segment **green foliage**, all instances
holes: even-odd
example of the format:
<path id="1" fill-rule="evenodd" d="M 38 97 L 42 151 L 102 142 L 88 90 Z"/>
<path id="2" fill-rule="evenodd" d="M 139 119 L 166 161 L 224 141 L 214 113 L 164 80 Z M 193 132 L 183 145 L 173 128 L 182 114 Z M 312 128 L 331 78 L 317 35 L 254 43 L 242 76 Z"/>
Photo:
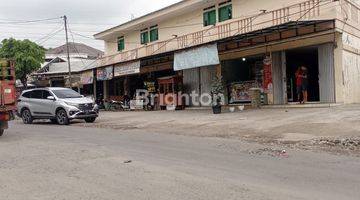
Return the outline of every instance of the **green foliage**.
<path id="1" fill-rule="evenodd" d="M 219 106 L 221 103 L 221 96 L 223 96 L 225 90 L 224 83 L 222 76 L 214 76 L 216 77 L 212 80 L 211 89 L 213 105 L 215 106 Z"/>
<path id="2" fill-rule="evenodd" d="M 215 77 L 212 81 L 211 87 L 211 91 L 213 95 L 223 94 L 224 92 L 224 85 L 222 76 L 215 76 Z"/>
<path id="3" fill-rule="evenodd" d="M 2 42 L 2 46 L 0 49 L 0 58 L 4 58 L 13 60 L 17 63 L 15 64 L 16 72 L 16 78 L 21 80 L 21 81 L 26 87 L 27 76 L 33 72 L 39 69 L 44 61 L 45 57 L 45 50 L 44 48 L 29 40 L 18 40 L 12 38 L 8 39 L 4 39 Z"/>

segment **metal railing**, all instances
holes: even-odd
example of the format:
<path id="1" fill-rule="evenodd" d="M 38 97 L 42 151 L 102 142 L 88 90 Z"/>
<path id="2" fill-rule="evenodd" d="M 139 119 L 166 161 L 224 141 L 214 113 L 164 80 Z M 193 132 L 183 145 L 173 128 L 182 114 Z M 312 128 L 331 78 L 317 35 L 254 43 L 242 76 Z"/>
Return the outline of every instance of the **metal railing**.
<path id="1" fill-rule="evenodd" d="M 332 8 L 338 3 L 332 0 L 309 0 L 304 2 L 303 2 L 279 9 L 268 11 L 263 11 L 259 14 L 247 17 L 229 20 L 218 24 L 200 31 L 172 38 L 168 40 L 157 42 L 128 51 L 123 52 L 108 56 L 103 57 L 99 59 L 99 66 L 105 66 L 137 59 L 158 54 L 187 48 L 203 44 L 238 35 L 243 34 L 277 25 L 283 24 L 292 21 L 315 19 L 319 19 L 322 14 L 322 12 Z M 336 15 L 334 12 L 334 18 Z"/>

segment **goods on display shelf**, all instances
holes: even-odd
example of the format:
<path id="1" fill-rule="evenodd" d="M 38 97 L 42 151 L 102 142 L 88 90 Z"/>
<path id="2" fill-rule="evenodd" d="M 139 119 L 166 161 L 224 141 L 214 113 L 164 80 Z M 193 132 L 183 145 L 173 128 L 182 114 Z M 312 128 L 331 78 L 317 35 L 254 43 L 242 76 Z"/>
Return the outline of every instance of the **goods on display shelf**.
<path id="1" fill-rule="evenodd" d="M 255 81 L 245 81 L 243 82 L 232 83 L 229 88 L 230 94 L 230 98 L 229 102 L 230 104 L 237 103 L 251 102 L 251 98 L 250 91 L 251 88 L 258 88 L 259 86 L 259 84 Z"/>
<path id="2" fill-rule="evenodd" d="M 150 93 L 156 93 L 156 89 L 155 82 L 151 82 L 147 81 L 149 82 L 144 82 L 145 89 Z"/>

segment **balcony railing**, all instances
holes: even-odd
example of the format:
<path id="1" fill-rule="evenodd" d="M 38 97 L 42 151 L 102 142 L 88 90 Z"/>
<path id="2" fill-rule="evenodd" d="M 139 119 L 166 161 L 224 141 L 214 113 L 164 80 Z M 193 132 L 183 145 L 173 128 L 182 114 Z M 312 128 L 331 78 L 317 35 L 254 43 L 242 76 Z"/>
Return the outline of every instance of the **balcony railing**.
<path id="1" fill-rule="evenodd" d="M 230 20 L 200 31 L 180 36 L 164 41 L 154 43 L 132 50 L 104 57 L 99 60 L 99 66 L 105 66 L 137 59 L 158 54 L 187 48 L 199 45 L 242 34 L 262 29 L 292 21 L 315 19 L 320 19 L 323 12 L 328 12 L 338 3 L 333 0 L 309 0 L 304 2 L 292 5 L 288 7 L 270 11 L 263 11 L 256 15 L 240 18 Z"/>

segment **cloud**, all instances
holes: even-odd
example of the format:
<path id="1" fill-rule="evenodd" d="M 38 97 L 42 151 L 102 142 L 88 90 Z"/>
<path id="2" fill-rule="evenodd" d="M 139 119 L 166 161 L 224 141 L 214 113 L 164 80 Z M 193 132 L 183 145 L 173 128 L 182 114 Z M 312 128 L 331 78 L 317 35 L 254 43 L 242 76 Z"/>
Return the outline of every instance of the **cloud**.
<path id="1" fill-rule="evenodd" d="M 59 20 L 43 23 L 21 25 L 17 24 L 0 24 L 2 31 L 0 34 L 0 39 L 11 37 L 22 39 L 28 38 L 32 40 L 38 40 L 45 36 L 52 31 L 60 28 L 62 24 L 60 16 L 67 15 L 71 29 L 79 33 L 90 37 L 95 33 L 130 20 L 132 15 L 135 17 L 139 17 L 150 12 L 157 10 L 174 3 L 178 2 L 179 0 L 117 0 L 104 0 L 100 1 L 86 0 L 5 0 L 1 0 L 0 22 L 7 20 L 29 20 L 50 18 L 59 17 Z M 64 43 L 64 34 L 60 31 L 59 34 L 44 42 L 43 46 L 50 47 L 54 47 Z M 97 48 L 103 49 L 103 43 L 73 35 L 76 42 L 83 42 Z"/>

